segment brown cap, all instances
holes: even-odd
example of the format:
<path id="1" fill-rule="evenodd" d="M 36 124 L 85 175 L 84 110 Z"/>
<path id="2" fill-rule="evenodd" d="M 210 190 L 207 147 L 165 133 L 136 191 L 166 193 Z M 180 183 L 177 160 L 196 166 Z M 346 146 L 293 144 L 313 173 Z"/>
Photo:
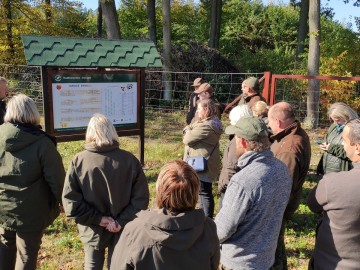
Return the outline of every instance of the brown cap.
<path id="1" fill-rule="evenodd" d="M 203 92 L 208 92 L 210 94 L 214 93 L 214 89 L 212 87 L 209 83 L 204 83 L 200 85 L 199 88 L 194 91 L 194 93 L 199 94 Z"/>
<path id="2" fill-rule="evenodd" d="M 193 85 L 190 85 L 196 87 L 201 85 L 203 83 L 203 79 L 199 77 L 200 78 L 196 78 L 193 83 Z"/>

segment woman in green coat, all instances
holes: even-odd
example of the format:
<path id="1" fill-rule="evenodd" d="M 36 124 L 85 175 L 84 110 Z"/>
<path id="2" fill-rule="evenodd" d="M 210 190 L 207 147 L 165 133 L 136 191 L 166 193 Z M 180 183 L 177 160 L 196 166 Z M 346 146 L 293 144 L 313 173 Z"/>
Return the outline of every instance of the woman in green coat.
<path id="1" fill-rule="evenodd" d="M 42 236 L 45 228 L 52 223 L 59 214 L 59 206 L 65 175 L 61 157 L 57 151 L 54 139 L 41 130 L 39 113 L 33 100 L 22 93 L 9 100 L 4 118 L 5 123 L 0 126 L 0 243 L 0 269 L 35 269 Z"/>
<path id="2" fill-rule="evenodd" d="M 329 128 L 322 144 L 320 144 L 320 149 L 324 151 L 323 155 L 319 163 L 317 170 L 317 174 L 326 174 L 332 172 L 347 171 L 351 169 L 352 165 L 351 161 L 347 157 L 342 144 L 342 133 L 346 122 L 352 119 L 359 118 L 356 112 L 346 104 L 341 102 L 336 103 L 332 104 L 328 110 L 328 115 L 330 119 L 333 123 Z"/>

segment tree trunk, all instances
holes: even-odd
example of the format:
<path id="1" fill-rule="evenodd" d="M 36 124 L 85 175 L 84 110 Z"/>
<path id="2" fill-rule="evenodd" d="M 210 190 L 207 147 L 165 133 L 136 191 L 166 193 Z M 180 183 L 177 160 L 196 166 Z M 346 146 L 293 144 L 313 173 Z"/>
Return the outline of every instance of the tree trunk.
<path id="1" fill-rule="evenodd" d="M 304 53 L 305 43 L 306 38 L 308 33 L 308 27 L 309 7 L 309 0 L 302 0 L 301 3 L 300 16 L 298 30 L 298 37 L 296 55 L 296 61 L 299 62 L 300 60 L 300 55 Z"/>
<path id="2" fill-rule="evenodd" d="M 217 0 L 218 4 L 217 5 L 217 20 L 215 42 L 215 48 L 219 48 L 220 46 L 220 42 L 221 26 L 222 8 L 222 0 Z"/>
<path id="3" fill-rule="evenodd" d="M 45 16 L 47 21 L 50 22 L 51 22 L 52 18 L 51 4 L 51 0 L 45 0 Z"/>
<path id="4" fill-rule="evenodd" d="M 219 46 L 220 32 L 221 22 L 221 18 L 222 0 L 211 0 L 210 24 L 210 32 L 209 43 L 209 47 L 214 48 L 218 48 Z"/>
<path id="5" fill-rule="evenodd" d="M 156 31 L 156 13 L 155 4 L 155 0 L 148 0 L 147 2 L 147 6 L 148 24 L 148 31 L 150 40 L 152 40 L 155 44 L 155 45 L 157 44 Z"/>
<path id="6" fill-rule="evenodd" d="M 210 32 L 209 43 L 209 47 L 214 48 L 215 48 L 215 42 L 216 30 L 217 18 L 216 20 L 217 14 L 216 10 L 217 8 L 217 0 L 211 0 L 211 4 L 210 21 Z"/>
<path id="7" fill-rule="evenodd" d="M 12 29 L 13 23 L 12 18 L 11 1 L 13 0 L 6 0 L 4 1 L 3 1 L 5 9 L 6 15 L 6 20 L 7 18 L 6 25 L 6 35 L 7 43 L 9 47 L 9 53 L 8 58 L 7 56 L 9 63 L 15 56 L 15 51 L 13 39 L 13 34 Z"/>
<path id="8" fill-rule="evenodd" d="M 103 17 L 101 4 L 101 0 L 98 1 L 97 22 L 97 35 L 100 39 L 102 36 L 102 29 L 103 23 L 102 25 L 103 19 Z"/>
<path id="9" fill-rule="evenodd" d="M 107 36 L 108 39 L 121 39 L 120 28 L 118 17 L 116 10 L 115 1 L 113 0 L 100 0 L 102 10 L 106 28 Z"/>
<path id="10" fill-rule="evenodd" d="M 314 76 L 319 75 L 320 51 L 320 0 L 311 0 L 309 7 L 309 30 L 310 38 L 309 43 L 308 66 L 308 75 L 312 75 Z M 319 104 L 320 84 L 320 80 L 309 80 L 308 86 L 307 107 L 307 115 L 306 124 L 311 128 L 315 128 L 318 126 L 319 114 Z"/>
<path id="11" fill-rule="evenodd" d="M 162 2 L 163 20 L 163 48 L 164 70 L 163 77 L 164 93 L 163 97 L 165 101 L 166 100 L 170 101 L 171 99 L 171 91 L 172 87 L 171 80 L 171 74 L 166 71 L 171 71 L 170 67 L 171 63 L 171 30 L 170 7 L 170 0 L 163 0 Z"/>

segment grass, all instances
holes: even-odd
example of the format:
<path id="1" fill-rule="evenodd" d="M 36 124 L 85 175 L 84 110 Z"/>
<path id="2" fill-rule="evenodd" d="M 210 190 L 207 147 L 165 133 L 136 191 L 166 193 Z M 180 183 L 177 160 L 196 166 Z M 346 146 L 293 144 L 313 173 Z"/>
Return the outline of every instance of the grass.
<path id="1" fill-rule="evenodd" d="M 185 125 L 185 116 L 180 113 L 169 113 L 147 112 L 146 118 L 145 137 L 145 158 L 144 171 L 148 179 L 151 198 L 149 207 L 154 206 L 155 188 L 155 184 L 157 176 L 162 166 L 168 161 L 174 159 L 182 159 L 183 154 L 182 135 L 182 130 Z M 43 238 L 38 260 L 38 269 L 49 270 L 72 270 L 83 269 L 84 254 L 82 244 L 79 239 L 76 224 L 70 219 L 61 214 L 52 225 L 48 227 Z M 315 239 L 315 229 L 316 225 L 319 220 L 319 216 L 311 213 L 306 204 L 306 197 L 310 190 L 315 186 L 318 179 L 314 173 L 310 171 L 305 182 L 302 200 L 299 208 L 291 221 L 287 226 L 285 238 L 288 255 L 288 269 L 307 269 L 307 264 L 313 248 Z M 71 161 L 75 154 L 83 150 L 84 141 L 58 143 L 58 149 L 63 159 L 65 170 Z M 138 151 L 138 139 L 133 137 L 120 137 L 120 147 L 137 155 Z M 313 143 L 314 148 L 312 154 L 311 168 L 314 169 L 320 157 L 320 153 Z M 313 142 L 318 140 L 319 135 L 322 131 L 309 132 L 311 140 Z M 219 198 L 217 195 L 217 188 L 214 184 L 213 189 L 215 195 L 215 211 L 218 211 Z M 223 135 L 221 139 L 220 145 L 221 151 L 225 148 L 227 141 L 227 136 Z M 228 125 L 228 119 L 223 119 L 224 126 Z"/>

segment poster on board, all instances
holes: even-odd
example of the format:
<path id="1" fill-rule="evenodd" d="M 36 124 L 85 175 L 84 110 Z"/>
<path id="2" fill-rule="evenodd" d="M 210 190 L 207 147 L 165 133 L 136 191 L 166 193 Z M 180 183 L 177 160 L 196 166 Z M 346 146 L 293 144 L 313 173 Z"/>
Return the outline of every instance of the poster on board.
<path id="1" fill-rule="evenodd" d="M 138 119 L 139 88 L 137 74 L 135 73 L 113 73 L 109 72 L 100 74 L 85 71 L 67 73 L 50 73 L 53 123 L 53 129 L 54 133 L 67 132 L 86 129 L 89 121 L 94 113 L 100 113 L 108 117 L 116 128 L 133 128 L 137 127 Z"/>

